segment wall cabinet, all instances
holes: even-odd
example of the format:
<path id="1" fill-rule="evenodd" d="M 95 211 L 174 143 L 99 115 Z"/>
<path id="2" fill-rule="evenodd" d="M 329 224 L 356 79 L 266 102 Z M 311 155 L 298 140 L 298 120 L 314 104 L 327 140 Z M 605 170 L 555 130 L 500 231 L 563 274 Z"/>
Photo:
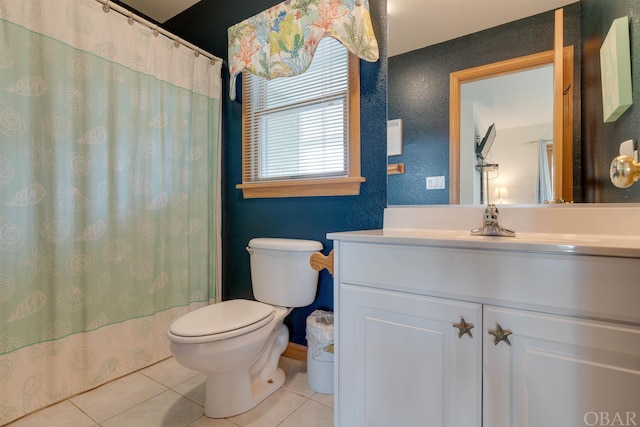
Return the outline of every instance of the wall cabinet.
<path id="1" fill-rule="evenodd" d="M 640 274 L 640 260 L 523 253 L 393 244 L 359 242 L 347 233 L 336 233 L 334 248 L 336 252 L 336 380 L 335 412 L 337 426 L 491 426 L 545 426 L 640 425 L 640 309 L 633 315 L 624 300 L 631 297 L 640 302 L 640 284 L 628 282 L 621 288 L 618 274 Z M 579 269 L 585 261 L 597 267 L 588 278 Z M 566 270 L 560 281 L 547 274 L 559 267 Z M 606 293 L 597 289 L 607 285 Z"/>

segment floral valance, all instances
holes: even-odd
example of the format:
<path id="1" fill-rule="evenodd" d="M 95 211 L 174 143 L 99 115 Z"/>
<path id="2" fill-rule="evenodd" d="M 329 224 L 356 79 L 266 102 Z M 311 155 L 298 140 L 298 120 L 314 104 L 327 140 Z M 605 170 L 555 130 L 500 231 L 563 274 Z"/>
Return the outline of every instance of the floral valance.
<path id="1" fill-rule="evenodd" d="M 235 84 L 237 75 L 245 70 L 268 79 L 301 74 L 309 67 L 316 47 L 323 37 L 332 37 L 338 40 L 348 49 L 362 59 L 373 62 L 379 58 L 378 46 L 372 26 L 368 0 L 287 0 L 228 29 L 229 42 L 230 94 L 231 99 L 235 99 Z"/>

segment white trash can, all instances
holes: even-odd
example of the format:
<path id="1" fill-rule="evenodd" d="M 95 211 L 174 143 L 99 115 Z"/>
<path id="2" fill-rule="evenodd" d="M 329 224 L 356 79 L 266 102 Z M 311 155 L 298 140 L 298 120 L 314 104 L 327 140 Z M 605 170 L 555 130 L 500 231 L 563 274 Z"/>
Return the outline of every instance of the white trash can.
<path id="1" fill-rule="evenodd" d="M 333 312 L 320 310 L 316 310 L 306 319 L 306 337 L 308 346 L 307 355 L 307 365 L 308 385 L 315 392 L 323 394 L 333 394 L 334 390 L 334 317 Z"/>

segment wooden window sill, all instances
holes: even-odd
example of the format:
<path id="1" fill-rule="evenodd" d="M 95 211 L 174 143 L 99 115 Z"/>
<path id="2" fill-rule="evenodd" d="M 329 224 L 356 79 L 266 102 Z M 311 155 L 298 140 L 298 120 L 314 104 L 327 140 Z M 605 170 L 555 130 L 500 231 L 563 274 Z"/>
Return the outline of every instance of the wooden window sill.
<path id="1" fill-rule="evenodd" d="M 236 188 L 241 189 L 245 198 L 278 198 L 297 197 L 330 196 L 359 195 L 361 182 L 365 182 L 365 178 L 361 177 L 347 177 L 345 178 L 319 179 L 301 180 L 280 181 L 238 184 Z"/>

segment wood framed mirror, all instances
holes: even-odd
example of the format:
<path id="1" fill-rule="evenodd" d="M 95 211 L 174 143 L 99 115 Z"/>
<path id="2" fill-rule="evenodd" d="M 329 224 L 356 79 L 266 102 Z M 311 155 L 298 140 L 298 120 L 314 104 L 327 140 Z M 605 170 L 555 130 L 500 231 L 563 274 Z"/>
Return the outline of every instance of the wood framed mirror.
<path id="1" fill-rule="evenodd" d="M 563 9 L 555 10 L 554 39 L 554 49 L 542 52 L 450 73 L 450 204 L 459 204 L 461 199 L 460 187 L 461 157 L 461 97 L 463 84 L 519 72 L 553 64 L 553 171 L 552 175 L 553 191 L 553 200 L 545 200 L 545 203 L 568 202 L 573 200 L 573 167 L 572 163 L 573 133 L 573 86 L 574 51 L 573 46 L 563 47 Z"/>

